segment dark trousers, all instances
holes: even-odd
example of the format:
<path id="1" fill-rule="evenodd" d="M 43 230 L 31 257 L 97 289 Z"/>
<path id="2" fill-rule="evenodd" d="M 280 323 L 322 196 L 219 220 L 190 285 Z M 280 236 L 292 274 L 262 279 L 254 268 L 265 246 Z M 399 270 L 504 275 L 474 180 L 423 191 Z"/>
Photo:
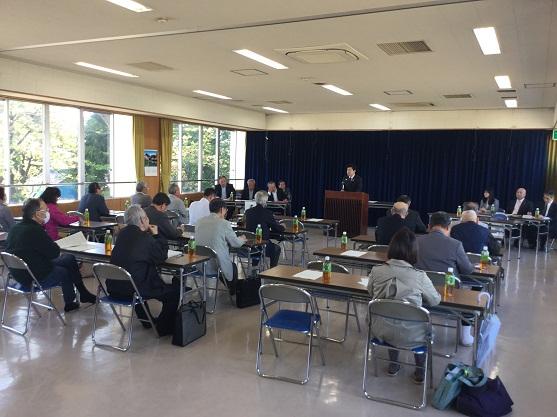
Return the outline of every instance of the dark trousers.
<path id="1" fill-rule="evenodd" d="M 64 302 L 67 304 L 74 301 L 76 295 L 74 285 L 83 296 L 89 292 L 84 285 L 83 282 L 76 259 L 73 255 L 67 254 L 62 254 L 61 256 L 52 261 L 54 267 L 50 274 L 38 282 L 46 285 L 57 284 L 61 285 L 62 289 Z"/>
<path id="2" fill-rule="evenodd" d="M 417 368 L 416 367 L 416 372 L 425 373 L 425 354 L 414 354 L 415 363 Z M 388 350 L 389 358 L 393 362 L 398 360 L 399 352 L 395 350 L 391 349 Z"/>
<path id="3" fill-rule="evenodd" d="M 266 256 L 270 258 L 270 267 L 274 267 L 278 265 L 279 257 L 280 259 L 281 248 L 279 245 L 269 241 L 266 245 Z"/>

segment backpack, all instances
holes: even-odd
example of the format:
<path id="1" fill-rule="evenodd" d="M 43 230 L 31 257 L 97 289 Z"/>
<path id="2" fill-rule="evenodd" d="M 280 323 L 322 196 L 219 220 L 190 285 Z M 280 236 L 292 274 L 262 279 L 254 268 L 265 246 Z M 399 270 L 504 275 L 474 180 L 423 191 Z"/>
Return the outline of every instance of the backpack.
<path id="1" fill-rule="evenodd" d="M 456 400 L 456 408 L 459 412 L 472 417 L 498 417 L 506 415 L 512 411 L 513 402 L 499 377 L 493 379 L 488 379 L 486 383 L 482 386 L 477 387 L 463 386 L 461 391 Z"/>

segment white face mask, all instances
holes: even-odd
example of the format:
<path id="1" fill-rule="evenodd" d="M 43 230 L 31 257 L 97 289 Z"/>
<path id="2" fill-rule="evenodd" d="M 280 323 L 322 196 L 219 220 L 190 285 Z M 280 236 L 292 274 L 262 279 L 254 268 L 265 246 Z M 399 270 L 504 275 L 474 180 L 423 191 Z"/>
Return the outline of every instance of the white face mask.
<path id="1" fill-rule="evenodd" d="M 45 224 L 49 222 L 50 218 L 50 214 L 51 213 L 47 212 L 45 214 L 44 223 L 42 224 Z"/>

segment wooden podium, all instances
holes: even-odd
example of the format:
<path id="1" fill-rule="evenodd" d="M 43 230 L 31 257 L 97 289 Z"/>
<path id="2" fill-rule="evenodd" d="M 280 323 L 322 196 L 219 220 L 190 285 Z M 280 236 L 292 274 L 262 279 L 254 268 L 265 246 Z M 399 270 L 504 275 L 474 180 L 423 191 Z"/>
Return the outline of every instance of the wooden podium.
<path id="1" fill-rule="evenodd" d="M 352 237 L 358 235 L 367 234 L 368 222 L 368 204 L 369 198 L 368 193 L 325 190 L 324 218 L 339 220 L 338 235 L 341 235 L 343 231 L 347 232 L 348 237 Z"/>

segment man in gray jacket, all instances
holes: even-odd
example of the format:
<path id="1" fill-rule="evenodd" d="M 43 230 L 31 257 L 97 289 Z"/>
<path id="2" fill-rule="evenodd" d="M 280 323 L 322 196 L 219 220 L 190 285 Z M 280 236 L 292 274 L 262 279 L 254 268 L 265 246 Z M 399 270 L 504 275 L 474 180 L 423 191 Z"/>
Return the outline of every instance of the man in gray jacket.
<path id="1" fill-rule="evenodd" d="M 170 204 L 168 205 L 167 209 L 172 211 L 178 214 L 178 224 L 188 224 L 189 218 L 188 211 L 183 200 L 181 199 L 180 192 L 180 188 L 177 183 L 172 183 L 169 187 L 168 192 L 168 196 L 170 200 Z"/>
<path id="2" fill-rule="evenodd" d="M 237 266 L 231 261 L 229 253 L 229 247 L 238 248 L 242 246 L 246 241 L 245 236 L 237 236 L 233 230 L 230 222 L 226 220 L 227 207 L 225 201 L 219 198 L 214 198 L 209 205 L 210 215 L 199 219 L 195 228 L 195 238 L 198 245 L 206 246 L 212 249 L 216 252 L 220 266 L 228 287 L 231 294 L 235 294 L 235 287 L 238 275 Z M 216 262 L 209 262 L 207 268 L 207 273 L 212 274 L 216 273 Z"/>
<path id="3" fill-rule="evenodd" d="M 139 205 L 142 209 L 150 206 L 152 202 L 151 198 L 146 192 L 148 191 L 148 187 L 144 181 L 139 181 L 136 186 L 136 193 L 131 198 L 131 205 Z"/>

